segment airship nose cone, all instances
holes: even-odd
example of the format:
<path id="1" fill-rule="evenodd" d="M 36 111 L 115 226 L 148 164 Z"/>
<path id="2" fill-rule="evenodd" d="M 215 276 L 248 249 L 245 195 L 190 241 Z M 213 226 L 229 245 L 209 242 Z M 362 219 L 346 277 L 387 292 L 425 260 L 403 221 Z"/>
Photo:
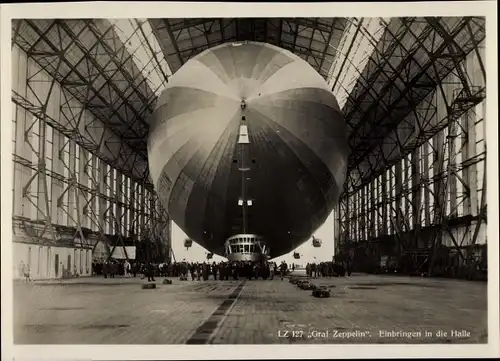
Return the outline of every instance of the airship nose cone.
<path id="1" fill-rule="evenodd" d="M 237 79 L 232 79 L 227 85 L 229 92 L 233 94 L 241 100 L 247 100 L 253 97 L 260 87 L 262 83 L 257 79 L 239 78 Z"/>

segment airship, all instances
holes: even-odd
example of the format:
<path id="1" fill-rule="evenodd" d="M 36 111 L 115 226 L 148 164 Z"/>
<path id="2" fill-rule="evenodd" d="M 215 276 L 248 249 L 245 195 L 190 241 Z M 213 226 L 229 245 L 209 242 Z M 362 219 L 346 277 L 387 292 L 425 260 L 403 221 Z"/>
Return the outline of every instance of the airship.
<path id="1" fill-rule="evenodd" d="M 186 234 L 189 238 L 209 251 L 232 260 L 259 260 L 278 257 L 291 251 L 307 241 L 316 229 L 322 225 L 338 201 L 345 180 L 348 149 L 346 135 L 346 125 L 335 97 L 325 80 L 303 59 L 284 49 L 266 43 L 252 42 L 224 43 L 206 50 L 187 61 L 169 80 L 167 86 L 158 99 L 152 119 L 148 141 L 148 160 L 151 177 L 160 200 L 171 218 Z"/>

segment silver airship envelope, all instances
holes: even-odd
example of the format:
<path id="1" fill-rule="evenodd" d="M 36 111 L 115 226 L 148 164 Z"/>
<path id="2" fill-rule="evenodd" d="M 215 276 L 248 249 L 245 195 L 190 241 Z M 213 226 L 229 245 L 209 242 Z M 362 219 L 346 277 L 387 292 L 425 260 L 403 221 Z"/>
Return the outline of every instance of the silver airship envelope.
<path id="1" fill-rule="evenodd" d="M 191 59 L 170 78 L 167 87 L 158 100 L 148 142 L 149 166 L 154 184 L 162 202 L 177 225 L 191 238 L 211 251 L 221 254 L 225 238 L 241 231 L 241 211 L 238 202 L 241 195 L 241 174 L 235 166 L 239 128 L 243 118 L 248 126 L 249 151 L 252 160 L 251 169 L 247 174 L 248 193 L 253 202 L 248 214 L 249 231 L 264 237 L 271 246 L 273 258 L 290 251 L 308 239 L 314 230 L 322 224 L 336 203 L 345 178 L 347 152 L 346 129 L 337 101 L 323 78 L 305 61 L 288 51 L 265 43 L 246 42 L 242 43 L 228 43 L 208 49 Z"/>

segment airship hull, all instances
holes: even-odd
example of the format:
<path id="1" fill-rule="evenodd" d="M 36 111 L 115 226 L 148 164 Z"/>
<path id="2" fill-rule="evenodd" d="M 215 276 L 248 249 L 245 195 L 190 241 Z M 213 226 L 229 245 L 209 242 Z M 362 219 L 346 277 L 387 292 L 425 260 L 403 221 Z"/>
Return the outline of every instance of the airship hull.
<path id="1" fill-rule="evenodd" d="M 174 221 L 189 237 L 210 251 L 220 255 L 226 255 L 226 241 L 236 234 L 245 233 L 259 235 L 267 246 L 269 256 L 276 257 L 291 251 L 309 239 L 311 235 L 326 219 L 337 202 L 345 177 L 347 150 L 345 124 L 336 100 L 323 79 L 309 64 L 287 51 L 264 43 L 246 43 L 237 45 L 227 44 L 207 50 L 189 61 L 171 78 L 167 88 L 159 98 L 148 143 L 150 172 L 160 199 Z M 242 124 L 246 133 L 242 138 Z M 244 170 L 241 165 L 243 161 L 247 163 Z"/>

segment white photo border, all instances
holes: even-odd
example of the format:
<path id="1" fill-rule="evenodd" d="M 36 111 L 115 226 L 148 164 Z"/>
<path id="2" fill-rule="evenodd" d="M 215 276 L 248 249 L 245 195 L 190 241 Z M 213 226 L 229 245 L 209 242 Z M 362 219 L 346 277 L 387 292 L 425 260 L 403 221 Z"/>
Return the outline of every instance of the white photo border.
<path id="1" fill-rule="evenodd" d="M 267 3 L 189 3 L 133 2 L 43 3 L 17 4 L 2 4 L 0 8 L 1 100 L 1 193 L 3 197 L 1 201 L 2 313 L 2 359 L 33 360 L 87 360 L 190 359 L 324 358 L 329 359 L 335 358 L 450 357 L 500 357 L 499 318 L 499 266 L 498 224 L 493 220 L 498 219 L 498 124 L 494 119 L 498 120 L 497 27 L 497 12 L 496 1 L 439 2 L 395 3 Z M 13 345 L 12 309 L 13 305 L 12 280 L 12 179 L 12 175 L 11 106 L 11 18 L 134 18 L 238 17 L 378 17 L 425 16 L 486 16 L 486 64 L 488 77 L 487 88 L 487 115 L 490 120 L 486 123 L 488 152 L 487 162 L 488 202 L 488 267 L 488 344 L 478 345 L 411 345 L 407 344 L 359 345 L 212 345 L 205 346 L 169 345 L 160 346 L 130 345 L 108 346 L 99 345 L 33 346 Z"/>

